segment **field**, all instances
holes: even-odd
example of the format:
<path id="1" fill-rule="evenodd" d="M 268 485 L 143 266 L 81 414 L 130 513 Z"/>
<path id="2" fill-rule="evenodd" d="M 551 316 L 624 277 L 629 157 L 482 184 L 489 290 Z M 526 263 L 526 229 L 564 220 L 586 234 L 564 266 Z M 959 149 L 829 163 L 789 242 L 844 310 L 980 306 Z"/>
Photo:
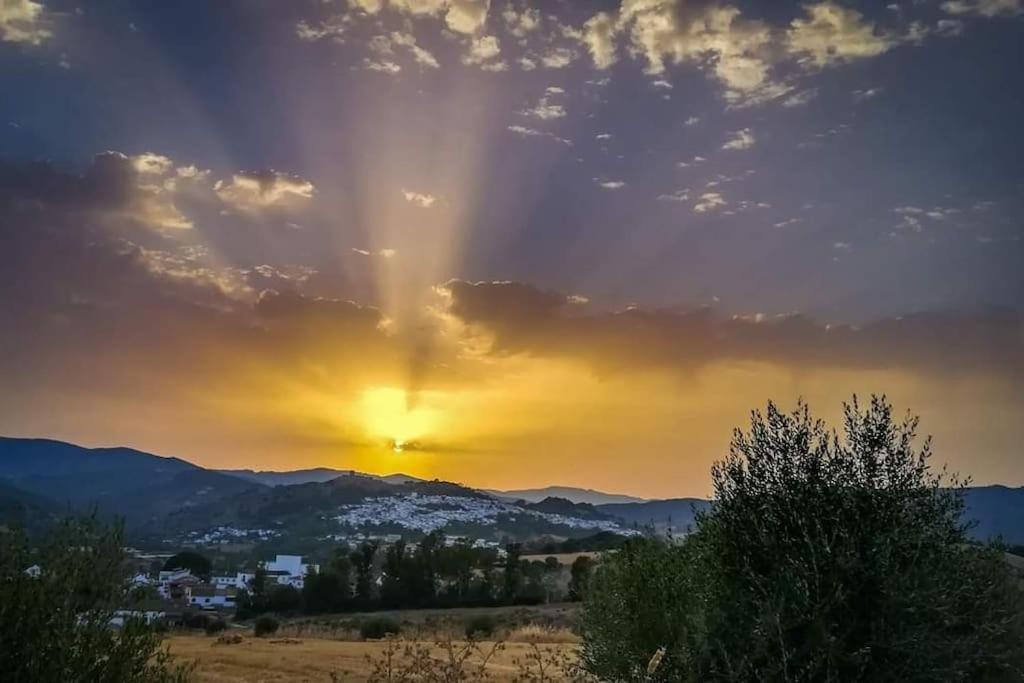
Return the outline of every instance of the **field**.
<path id="1" fill-rule="evenodd" d="M 428 649 L 433 658 L 447 659 L 450 654 L 436 644 L 440 640 L 449 640 L 456 651 L 465 647 L 464 624 L 483 613 L 494 619 L 497 629 L 490 640 L 479 643 L 479 651 L 490 653 L 496 640 L 504 641 L 501 648 L 493 652 L 487 664 L 489 680 L 510 681 L 539 655 L 548 660 L 572 661 L 579 641 L 570 629 L 576 620 L 578 605 L 548 605 L 540 607 L 469 608 L 446 610 L 408 610 L 371 614 L 359 614 L 289 620 L 273 637 L 255 638 L 250 628 L 230 627 L 223 638 L 196 634 L 175 634 L 166 639 L 165 644 L 176 657 L 196 663 L 195 679 L 201 683 L 219 683 L 259 681 L 331 681 L 333 673 L 341 681 L 365 681 L 373 669 L 373 660 L 384 658 L 389 646 L 386 641 L 362 640 L 357 632 L 360 620 L 386 615 L 401 623 L 401 644 Z M 468 668 L 479 664 L 479 654 L 467 659 Z"/>
<path id="2" fill-rule="evenodd" d="M 380 658 L 385 651 L 386 643 L 379 641 L 346 641 L 316 638 L 294 639 L 244 637 L 240 644 L 220 645 L 215 637 L 181 635 L 168 638 L 166 642 L 172 653 L 183 659 L 197 662 L 195 680 L 205 683 L 292 681 L 329 682 L 333 671 L 341 681 L 365 681 L 371 672 L 369 658 Z M 493 681 L 511 681 L 520 670 L 516 660 L 525 660 L 533 652 L 530 643 L 505 643 L 505 649 L 495 654 L 486 667 Z M 538 644 L 545 653 L 562 653 L 571 655 L 575 648 L 573 644 Z M 446 655 L 443 651 L 435 647 L 431 654 L 440 658 Z M 482 648 L 487 652 L 493 643 L 483 643 Z"/>

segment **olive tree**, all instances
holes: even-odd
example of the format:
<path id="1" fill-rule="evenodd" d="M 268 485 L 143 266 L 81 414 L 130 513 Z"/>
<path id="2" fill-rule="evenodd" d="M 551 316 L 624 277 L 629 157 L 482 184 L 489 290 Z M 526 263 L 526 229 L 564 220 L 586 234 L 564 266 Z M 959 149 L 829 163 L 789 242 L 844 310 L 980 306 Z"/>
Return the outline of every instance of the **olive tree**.
<path id="1" fill-rule="evenodd" d="M 31 544 L 24 534 L 16 531 L 0 532 L 0 679 L 18 681 L 166 682 L 188 680 L 190 667 L 172 664 L 169 655 L 160 648 L 160 635 L 140 620 L 130 619 L 117 631 L 110 626 L 114 611 L 129 600 L 124 569 L 123 538 L 120 528 L 108 529 L 92 518 L 66 520 L 56 525 L 36 544 Z"/>
<path id="2" fill-rule="evenodd" d="M 736 430 L 727 457 L 712 468 L 714 498 L 708 512 L 698 515 L 695 532 L 676 553 L 688 561 L 653 565 L 651 571 L 673 571 L 668 583 L 693 586 L 693 614 L 679 622 L 688 635 L 666 643 L 665 663 L 686 662 L 686 680 L 902 681 L 1023 680 L 1024 672 L 1024 609 L 1021 587 L 998 547 L 972 544 L 963 521 L 962 482 L 931 470 L 931 441 L 916 446 L 917 418 L 894 420 L 889 402 L 876 396 L 864 407 L 855 399 L 845 407 L 842 436 L 828 429 L 802 404 L 790 414 L 772 405 L 752 415 L 749 431 Z M 599 571 L 585 608 L 590 617 L 584 650 L 590 670 L 613 680 L 627 680 L 587 653 L 600 651 L 595 644 L 620 627 L 595 617 L 610 602 L 652 578 L 616 572 L 628 559 L 614 557 Z M 655 643 L 648 643 L 631 664 L 637 667 Z"/>

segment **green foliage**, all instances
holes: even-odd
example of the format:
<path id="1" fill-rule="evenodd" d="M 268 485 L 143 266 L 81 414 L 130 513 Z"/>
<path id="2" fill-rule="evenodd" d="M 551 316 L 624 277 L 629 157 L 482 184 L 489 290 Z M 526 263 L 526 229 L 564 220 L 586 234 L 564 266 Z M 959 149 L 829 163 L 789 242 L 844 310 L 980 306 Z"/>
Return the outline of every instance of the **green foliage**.
<path id="1" fill-rule="evenodd" d="M 254 636 L 259 637 L 267 636 L 275 634 L 278 630 L 280 625 L 278 619 L 270 615 L 261 615 L 254 620 L 253 629 Z"/>
<path id="2" fill-rule="evenodd" d="M 163 570 L 166 571 L 185 569 L 189 570 L 193 576 L 199 577 L 205 580 L 209 580 L 212 572 L 212 564 L 210 560 L 204 556 L 194 551 L 187 550 L 178 553 L 167 559 L 163 566 Z"/>
<path id="3" fill-rule="evenodd" d="M 865 409 L 855 401 L 845 408 L 844 439 L 830 432 L 802 406 L 786 415 L 770 403 L 765 414 L 754 413 L 749 433 L 736 431 L 728 457 L 713 468 L 715 495 L 711 510 L 698 516 L 696 532 L 680 547 L 663 546 L 650 542 L 627 546 L 599 568 L 591 582 L 585 606 L 584 660 L 592 672 L 610 680 L 631 680 L 660 646 L 667 651 L 654 677 L 665 680 L 932 681 L 961 680 L 1022 680 L 1024 673 L 1024 601 L 1020 584 L 1007 565 L 999 548 L 971 545 L 959 520 L 963 506 L 960 485 L 930 471 L 930 443 L 915 449 L 916 419 L 894 422 L 888 402 L 875 397 Z M 665 610 L 661 617 L 653 610 L 659 603 Z"/>
<path id="4" fill-rule="evenodd" d="M 582 600 L 586 592 L 588 584 L 594 568 L 594 561 L 590 556 L 581 555 L 574 559 L 573 563 L 570 570 L 569 595 L 570 600 L 575 601 Z"/>
<path id="5" fill-rule="evenodd" d="M 381 639 L 389 635 L 395 635 L 399 633 L 401 629 L 400 624 L 394 619 L 390 617 L 381 616 L 379 617 L 372 617 L 361 622 L 359 628 L 360 634 L 363 639 Z"/>
<path id="6" fill-rule="evenodd" d="M 190 667 L 173 665 L 168 654 L 160 648 L 160 634 L 140 620 L 128 619 L 120 630 L 110 627 L 115 608 L 128 607 L 121 528 L 108 529 L 92 518 L 62 521 L 43 536 L 34 550 L 21 532 L 0 532 L 0 678 L 15 681 L 102 681 L 153 682 L 189 680 Z M 34 565 L 39 571 L 25 572 Z"/>
<path id="7" fill-rule="evenodd" d="M 486 639 L 493 635 L 496 629 L 497 624 L 495 618 L 489 614 L 480 614 L 474 616 L 467 621 L 465 628 L 465 634 L 468 639 L 475 640 Z"/>

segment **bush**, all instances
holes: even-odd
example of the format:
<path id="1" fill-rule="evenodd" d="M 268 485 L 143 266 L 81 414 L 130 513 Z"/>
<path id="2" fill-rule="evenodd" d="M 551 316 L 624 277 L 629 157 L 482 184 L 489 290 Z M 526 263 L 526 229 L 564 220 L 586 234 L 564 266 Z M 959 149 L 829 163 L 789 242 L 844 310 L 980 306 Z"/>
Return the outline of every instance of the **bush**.
<path id="1" fill-rule="evenodd" d="M 465 629 L 465 634 L 468 639 L 475 640 L 485 639 L 493 635 L 496 628 L 496 622 L 493 616 L 486 614 L 482 614 L 471 617 L 466 624 Z"/>
<path id="2" fill-rule="evenodd" d="M 37 543 L 31 545 L 21 531 L 0 531 L 0 679 L 15 681 L 61 681 L 74 680 L 142 682 L 150 683 L 188 680 L 190 667 L 173 662 L 169 654 L 161 648 L 161 637 L 140 619 L 128 619 L 120 629 L 109 628 L 115 610 L 130 604 L 126 590 L 124 539 L 121 527 L 107 528 L 93 517 L 63 521 L 53 526 Z M 26 573 L 27 567 L 38 566 L 39 572 Z"/>
<path id="3" fill-rule="evenodd" d="M 754 413 L 749 433 L 736 432 L 727 458 L 712 469 L 715 496 L 709 512 L 698 515 L 696 530 L 681 547 L 651 543 L 629 544 L 597 568 L 585 594 L 583 659 L 587 669 L 605 680 L 634 680 L 661 647 L 665 652 L 650 680 L 859 680 L 888 681 L 1021 680 L 1024 669 L 1024 591 L 997 547 L 970 544 L 962 522 L 962 484 L 930 472 L 930 443 L 914 448 L 916 419 L 893 422 L 890 404 L 876 396 L 864 410 L 855 401 L 846 407 L 843 440 L 834 435 L 803 406 L 786 415 L 770 403 L 766 414 Z"/>
<path id="4" fill-rule="evenodd" d="M 273 635 L 278 631 L 280 625 L 278 619 L 269 615 L 262 615 L 254 621 L 253 631 L 255 636 L 259 637 Z"/>
<path id="5" fill-rule="evenodd" d="M 213 619 L 208 615 L 201 612 L 189 612 L 184 615 L 183 620 L 184 626 L 189 629 L 205 630 Z"/>
<path id="6" fill-rule="evenodd" d="M 394 619 L 390 617 L 374 617 L 363 621 L 360 625 L 360 634 L 363 639 L 381 639 L 389 635 L 395 635 L 401 632 L 400 624 Z"/>
<path id="7" fill-rule="evenodd" d="M 214 635 L 223 631 L 227 628 L 227 624 L 225 620 L 218 618 L 212 618 L 207 623 L 205 627 L 205 631 L 207 635 Z"/>

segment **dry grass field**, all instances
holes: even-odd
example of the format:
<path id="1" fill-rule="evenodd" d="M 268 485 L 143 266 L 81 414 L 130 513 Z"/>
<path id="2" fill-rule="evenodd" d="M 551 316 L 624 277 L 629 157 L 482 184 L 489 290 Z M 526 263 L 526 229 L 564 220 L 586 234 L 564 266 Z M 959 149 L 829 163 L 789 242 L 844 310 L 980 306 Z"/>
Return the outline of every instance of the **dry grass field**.
<path id="1" fill-rule="evenodd" d="M 329 682 L 333 672 L 340 681 L 366 681 L 373 667 L 367 658 L 381 658 L 387 646 L 384 641 L 352 641 L 316 638 L 256 638 L 246 634 L 240 643 L 221 645 L 216 637 L 193 635 L 175 635 L 165 641 L 172 653 L 182 659 L 196 662 L 195 680 L 202 683 L 269 682 L 274 681 Z M 527 660 L 534 648 L 527 642 L 507 642 L 501 651 L 495 653 L 487 665 L 491 680 L 510 682 L 519 670 L 518 661 Z M 536 647 L 547 653 L 572 654 L 576 646 L 572 643 L 539 643 Z M 431 643 L 433 655 L 441 659 L 447 654 Z M 489 651 L 492 643 L 481 643 L 481 649 Z"/>

